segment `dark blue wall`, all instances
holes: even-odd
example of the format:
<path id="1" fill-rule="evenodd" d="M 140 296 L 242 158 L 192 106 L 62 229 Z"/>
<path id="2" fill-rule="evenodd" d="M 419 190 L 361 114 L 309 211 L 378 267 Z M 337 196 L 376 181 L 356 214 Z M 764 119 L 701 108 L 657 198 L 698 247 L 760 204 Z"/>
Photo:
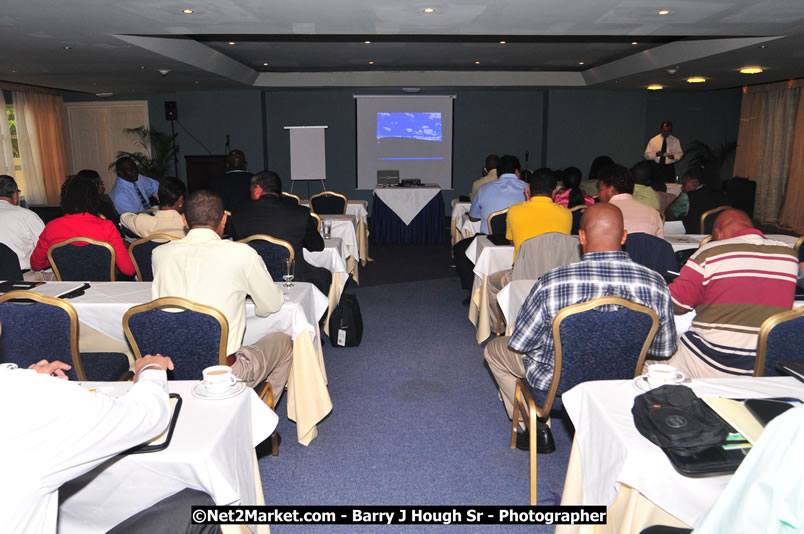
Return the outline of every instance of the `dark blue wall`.
<path id="1" fill-rule="evenodd" d="M 628 166 L 640 159 L 648 139 L 657 133 L 661 120 L 673 120 L 675 135 L 685 144 L 695 138 L 715 147 L 726 141 L 736 140 L 740 113 L 741 93 L 739 89 L 691 93 L 598 90 L 593 89 L 486 89 L 461 88 L 452 90 L 427 91 L 427 94 L 455 94 L 454 114 L 453 190 L 444 192 L 445 201 L 467 193 L 482 168 L 487 153 L 515 154 L 524 162 L 525 153 L 529 152 L 529 168 L 577 166 L 586 174 L 593 158 L 603 153 Z M 286 189 L 290 189 L 289 138 L 285 126 L 326 125 L 327 188 L 342 192 L 351 198 L 370 199 L 370 191 L 356 191 L 355 186 L 356 161 L 354 89 L 297 89 L 275 90 L 244 89 L 240 90 L 185 92 L 125 98 L 148 100 L 151 127 L 169 132 L 171 126 L 164 118 L 164 101 L 176 100 L 181 125 L 176 125 L 180 149 L 180 176 L 184 178 L 183 159 L 185 155 L 207 154 L 205 147 L 215 154 L 224 154 L 226 134 L 230 135 L 231 147 L 242 149 L 247 155 L 250 170 L 257 171 L 267 167 L 279 173 Z M 72 94 L 64 100 L 97 100 Z M 363 94 L 398 93 L 360 89 Z M 306 183 L 293 189 L 306 195 Z M 309 184 L 313 194 L 321 188 L 314 182 Z"/>

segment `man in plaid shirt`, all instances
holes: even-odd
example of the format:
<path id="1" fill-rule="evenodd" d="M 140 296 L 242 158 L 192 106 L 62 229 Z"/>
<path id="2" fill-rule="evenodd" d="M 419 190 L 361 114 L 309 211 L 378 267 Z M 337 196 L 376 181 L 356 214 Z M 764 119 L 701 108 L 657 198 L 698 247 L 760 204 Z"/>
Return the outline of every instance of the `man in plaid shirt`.
<path id="1" fill-rule="evenodd" d="M 516 379 L 525 377 L 532 388 L 537 405 L 543 403 L 553 377 L 555 355 L 552 331 L 552 320 L 562 308 L 603 296 L 615 296 L 624 298 L 651 308 L 659 314 L 660 327 L 648 351 L 651 358 L 666 359 L 675 354 L 677 341 L 670 294 L 664 279 L 656 272 L 632 261 L 621 248 L 626 238 L 621 211 L 615 205 L 606 203 L 589 206 L 583 215 L 579 237 L 585 254 L 580 262 L 555 269 L 544 275 L 532 288 L 518 315 L 512 336 L 495 338 L 485 347 L 484 356 L 499 387 L 508 416 L 512 418 Z"/>

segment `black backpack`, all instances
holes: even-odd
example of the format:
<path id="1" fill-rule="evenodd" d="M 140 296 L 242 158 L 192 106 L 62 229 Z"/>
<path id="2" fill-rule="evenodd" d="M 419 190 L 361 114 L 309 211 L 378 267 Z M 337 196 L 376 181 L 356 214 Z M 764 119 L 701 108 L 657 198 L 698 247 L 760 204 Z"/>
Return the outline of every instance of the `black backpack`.
<path id="1" fill-rule="evenodd" d="M 346 347 L 359 346 L 362 339 L 363 331 L 363 323 L 359 305 L 357 299 L 354 295 L 350 295 L 344 294 L 330 316 L 329 325 L 329 336 L 333 347 L 337 347 L 341 346 Z"/>
<path id="2" fill-rule="evenodd" d="M 688 387 L 681 385 L 664 385 L 636 397 L 632 410 L 635 426 L 642 435 L 655 444 L 680 456 L 690 456 L 724 443 L 729 433 L 729 426 Z"/>

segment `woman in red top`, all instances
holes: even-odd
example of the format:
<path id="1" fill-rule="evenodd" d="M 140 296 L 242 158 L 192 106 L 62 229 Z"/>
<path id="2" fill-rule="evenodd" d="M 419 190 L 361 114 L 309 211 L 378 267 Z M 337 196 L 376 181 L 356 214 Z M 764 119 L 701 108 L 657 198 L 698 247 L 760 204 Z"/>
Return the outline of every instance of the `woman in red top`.
<path id="1" fill-rule="evenodd" d="M 41 270 L 50 266 L 47 253 L 50 246 L 73 237 L 82 236 L 109 243 L 115 250 L 116 266 L 123 274 L 131 276 L 135 273 L 135 269 L 119 232 L 112 222 L 99 217 L 101 198 L 96 182 L 84 176 L 78 175 L 69 177 L 64 183 L 61 190 L 61 206 L 65 215 L 49 222 L 39 237 L 37 244 L 31 256 L 32 269 Z"/>

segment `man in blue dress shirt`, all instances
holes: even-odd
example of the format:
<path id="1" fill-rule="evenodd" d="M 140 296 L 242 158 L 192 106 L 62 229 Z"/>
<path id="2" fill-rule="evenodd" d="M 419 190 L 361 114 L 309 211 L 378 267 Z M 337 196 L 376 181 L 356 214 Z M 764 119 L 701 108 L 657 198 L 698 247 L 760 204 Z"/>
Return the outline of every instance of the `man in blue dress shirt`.
<path id="1" fill-rule="evenodd" d="M 120 214 L 129 212 L 136 213 L 151 207 L 149 197 L 156 197 L 159 186 L 159 182 L 151 178 L 139 174 L 137 166 L 133 159 L 129 157 L 122 157 L 116 161 L 117 178 L 110 195 L 116 210 Z"/>

